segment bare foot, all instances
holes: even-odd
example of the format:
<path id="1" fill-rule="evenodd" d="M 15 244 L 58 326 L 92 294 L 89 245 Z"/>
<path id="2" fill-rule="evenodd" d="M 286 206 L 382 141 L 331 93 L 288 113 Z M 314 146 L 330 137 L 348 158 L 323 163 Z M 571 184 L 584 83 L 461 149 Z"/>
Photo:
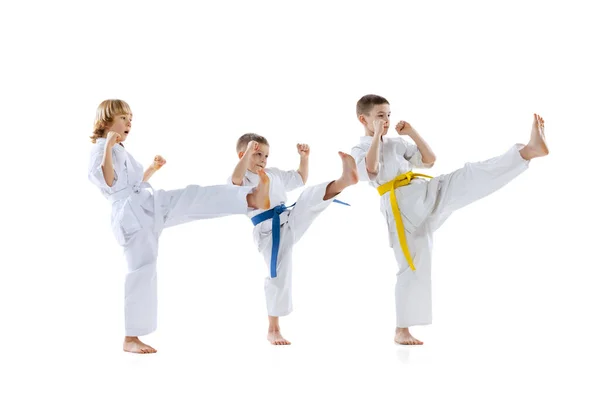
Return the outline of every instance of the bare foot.
<path id="1" fill-rule="evenodd" d="M 129 337 L 125 337 L 123 345 L 123 350 L 126 352 L 130 352 L 134 353 L 143 354 L 156 353 L 157 350 L 150 346 L 140 341 L 138 337 Z"/>
<path id="2" fill-rule="evenodd" d="M 356 184 L 359 180 L 358 175 L 356 164 L 354 158 L 350 155 L 346 153 L 340 151 L 338 153 L 342 159 L 343 169 L 342 176 L 337 180 L 332 182 L 327 186 L 325 195 L 323 200 L 327 200 L 333 197 L 338 194 L 344 189 L 349 186 Z"/>
<path id="3" fill-rule="evenodd" d="M 287 340 L 281 335 L 280 331 L 269 331 L 267 338 L 268 341 L 273 345 L 289 345 L 292 343 L 291 342 Z"/>
<path id="4" fill-rule="evenodd" d="M 357 183 L 359 179 L 358 174 L 357 167 L 354 158 L 350 155 L 346 153 L 340 151 L 338 153 L 342 160 L 343 166 L 343 170 L 342 175 L 339 181 L 347 186 L 353 185 Z"/>
<path id="5" fill-rule="evenodd" d="M 406 345 L 421 345 L 424 343 L 423 342 L 415 338 L 410 334 L 409 329 L 410 328 L 396 328 L 395 342 L 399 344 Z"/>
<path id="6" fill-rule="evenodd" d="M 247 199 L 249 207 L 257 209 L 261 209 L 266 210 L 270 209 L 269 187 L 270 181 L 264 170 L 260 169 L 258 173 L 260 179 L 259 183 L 256 188 L 252 193 L 248 194 Z"/>
<path id="7" fill-rule="evenodd" d="M 521 154 L 525 160 L 529 160 L 538 157 L 542 157 L 548 155 L 549 151 L 546 142 L 544 132 L 544 121 L 542 117 L 534 113 L 534 118 L 532 126 L 531 134 L 529 143 L 521 150 Z"/>

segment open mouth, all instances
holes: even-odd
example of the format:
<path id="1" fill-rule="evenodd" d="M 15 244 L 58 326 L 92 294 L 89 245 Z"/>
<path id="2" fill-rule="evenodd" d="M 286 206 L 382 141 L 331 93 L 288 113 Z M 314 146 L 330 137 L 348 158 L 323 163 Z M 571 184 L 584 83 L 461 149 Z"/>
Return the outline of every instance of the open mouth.
<path id="1" fill-rule="evenodd" d="M 128 134 L 129 132 L 129 130 L 125 130 L 124 133 L 124 134 Z"/>

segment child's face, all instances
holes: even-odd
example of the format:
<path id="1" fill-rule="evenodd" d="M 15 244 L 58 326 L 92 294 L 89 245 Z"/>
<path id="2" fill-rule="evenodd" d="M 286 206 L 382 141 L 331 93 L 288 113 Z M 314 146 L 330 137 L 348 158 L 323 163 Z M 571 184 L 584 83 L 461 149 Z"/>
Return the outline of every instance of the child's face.
<path id="1" fill-rule="evenodd" d="M 254 173 L 258 173 L 259 169 L 263 169 L 266 168 L 268 156 L 269 156 L 269 146 L 264 144 L 258 144 L 259 148 L 258 151 L 251 155 L 248 170 Z M 243 156 L 244 153 L 240 153 L 240 157 Z"/>
<path id="2" fill-rule="evenodd" d="M 121 138 L 120 142 L 125 141 L 131 129 L 132 114 L 122 114 L 114 117 L 114 120 L 106 126 L 105 131 L 106 135 L 110 131 L 114 131 L 120 134 Z"/>
<path id="3" fill-rule="evenodd" d="M 360 122 L 364 125 L 366 129 L 370 134 L 371 137 L 374 133 L 373 121 L 378 120 L 383 120 L 384 126 L 383 135 L 386 135 L 390 124 L 390 117 L 391 113 L 389 104 L 381 104 L 374 106 L 368 115 L 361 114 L 359 118 Z"/>

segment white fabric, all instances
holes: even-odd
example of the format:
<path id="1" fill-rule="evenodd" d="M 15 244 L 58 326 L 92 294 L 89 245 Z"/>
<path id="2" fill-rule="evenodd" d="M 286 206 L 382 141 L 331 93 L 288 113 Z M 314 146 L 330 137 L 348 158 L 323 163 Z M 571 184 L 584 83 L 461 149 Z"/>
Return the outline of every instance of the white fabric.
<path id="1" fill-rule="evenodd" d="M 501 188 L 528 168 L 529 162 L 524 160 L 519 153 L 520 146 L 516 145 L 502 155 L 483 162 L 468 163 L 463 167 L 449 174 L 439 176 L 429 180 L 414 180 L 410 185 L 396 189 L 397 200 L 403 219 L 408 245 L 416 270 L 411 270 L 401 249 L 398 238 L 389 198 L 389 193 L 381 197 L 381 209 L 387 223 L 390 240 L 398 265 L 396 288 L 396 319 L 397 327 L 406 327 L 428 324 L 432 321 L 431 273 L 433 238 L 433 234 L 454 211 L 488 195 Z M 381 150 L 379 172 L 375 178 L 366 173 L 365 159 L 372 137 L 363 137 L 358 145 L 351 151 L 359 166 L 359 175 L 361 180 L 370 182 L 371 186 L 376 187 L 391 180 L 396 176 L 410 170 L 410 165 L 423 166 L 420 155 L 411 154 L 408 161 L 402 147 L 396 139 L 384 140 Z"/>
<path id="2" fill-rule="evenodd" d="M 272 246 L 272 220 L 267 220 L 254 227 L 254 240 L 265 261 L 267 274 L 265 278 L 264 286 L 268 316 L 286 316 L 293 311 L 292 294 L 292 261 L 293 247 L 302 237 L 317 216 L 333 202 L 333 198 L 325 201 L 323 200 L 329 181 L 312 187 L 308 187 L 302 192 L 293 208 L 284 212 L 280 215 L 281 221 L 280 234 L 280 244 L 276 267 L 277 277 L 270 278 L 270 269 Z M 285 204 L 287 197 L 285 193 L 302 185 L 302 180 L 299 174 L 295 171 L 284 172 L 276 169 L 264 169 L 270 179 L 271 207 L 281 204 Z M 254 186 L 257 182 L 258 176 L 248 171 L 242 185 L 250 185 Z M 251 218 L 261 212 L 249 212 L 247 217 Z"/>
<path id="3" fill-rule="evenodd" d="M 113 232 L 119 244 L 124 247 L 124 252 L 127 263 L 127 271 L 125 281 L 125 336 L 139 336 L 149 334 L 157 328 L 157 303 L 156 266 L 158 251 L 158 240 L 163 228 L 198 220 L 236 214 L 246 214 L 248 210 L 246 197 L 253 189 L 227 185 L 203 187 L 193 184 L 183 189 L 166 191 L 162 190 L 155 190 L 147 183 L 142 183 L 143 168 L 121 145 L 113 146 L 113 164 L 116 178 L 112 186 L 107 186 L 102 173 L 101 164 L 104 151 L 105 139 L 99 139 L 92 148 L 88 173 L 89 180 L 98 187 L 102 193 L 112 204 L 112 212 L 111 223 Z"/>
<path id="4" fill-rule="evenodd" d="M 379 170 L 376 176 L 369 174 L 366 169 L 366 155 L 374 138 L 367 136 L 363 136 L 358 144 L 352 149 L 351 154 L 355 159 L 361 181 L 368 181 L 371 186 L 376 188 L 400 175 L 412 170 L 414 168 L 427 168 L 431 166 L 423 164 L 421 155 L 416 145 L 409 143 L 400 137 L 392 138 L 384 137 L 379 149 Z M 397 196 L 406 231 L 412 232 L 424 221 L 434 207 L 435 195 L 428 195 L 428 191 L 435 193 L 436 188 L 428 185 L 426 180 L 418 178 L 412 181 L 410 185 L 400 188 L 402 195 Z M 386 193 L 381 199 L 381 212 L 386 215 L 386 219 L 393 218 L 389 199 L 390 193 Z M 390 247 L 394 238 L 390 236 Z"/>
<path id="5" fill-rule="evenodd" d="M 270 180 L 269 187 L 270 208 L 287 203 L 287 193 L 305 185 L 300 174 L 295 170 L 284 171 L 276 168 L 265 168 L 264 170 Z M 247 170 L 243 180 L 242 186 L 246 187 L 256 187 L 259 182 L 259 175 Z M 272 220 L 267 220 L 255 227 L 254 232 L 254 237 L 257 241 L 260 232 L 270 232 L 272 227 Z M 265 210 L 252 210 L 248 209 L 248 217 L 252 218 Z M 286 223 L 290 211 L 286 211 L 280 215 L 281 224 Z M 233 184 L 231 175 L 226 182 Z"/>

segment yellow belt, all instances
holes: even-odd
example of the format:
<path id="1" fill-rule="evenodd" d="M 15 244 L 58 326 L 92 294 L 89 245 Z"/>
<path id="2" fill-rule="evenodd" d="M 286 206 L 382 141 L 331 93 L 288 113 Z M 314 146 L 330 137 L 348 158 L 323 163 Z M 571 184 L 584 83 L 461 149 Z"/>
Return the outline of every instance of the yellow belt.
<path id="1" fill-rule="evenodd" d="M 424 174 L 409 172 L 399 175 L 392 180 L 376 188 L 381 196 L 390 191 L 390 201 L 399 240 L 401 248 L 408 262 L 410 268 L 414 271 L 415 269 L 412 258 L 411 258 L 407 243 L 402 219 L 396 197 L 395 190 L 396 188 L 408 185 L 414 177 L 434 178 Z"/>

